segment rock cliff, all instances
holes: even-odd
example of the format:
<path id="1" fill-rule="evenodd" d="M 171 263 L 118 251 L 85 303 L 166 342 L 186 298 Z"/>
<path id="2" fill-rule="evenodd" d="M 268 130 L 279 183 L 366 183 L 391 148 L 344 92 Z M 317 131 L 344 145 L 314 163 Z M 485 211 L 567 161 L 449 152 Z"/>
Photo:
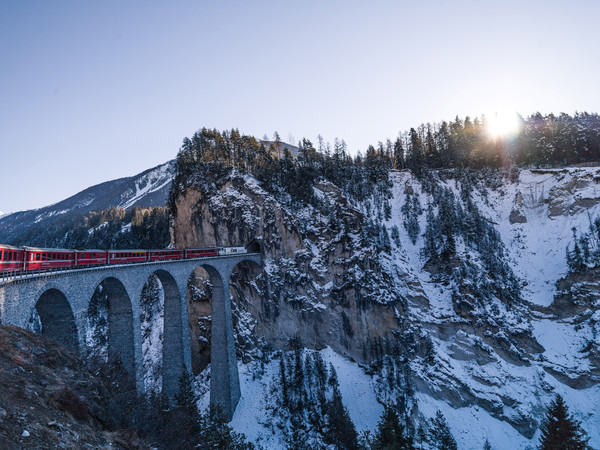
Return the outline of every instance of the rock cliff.
<path id="1" fill-rule="evenodd" d="M 203 181 L 176 192 L 172 239 L 175 247 L 236 246 L 258 241 L 265 260 L 264 268 L 240 267 L 232 282 L 238 350 L 246 361 L 269 349 L 287 349 L 291 338 L 299 338 L 304 345 L 318 350 L 328 346 L 337 353 L 369 366 L 386 354 L 397 355 L 406 367 L 415 410 L 426 411 L 444 404 L 452 406 L 458 429 L 463 416 L 478 411 L 497 423 L 509 424 L 512 430 L 497 426 L 508 436 L 535 439 L 544 406 L 556 391 L 571 399 L 576 416 L 588 431 L 600 428 L 600 411 L 586 399 L 600 396 L 598 356 L 599 285 L 597 271 L 566 278 L 565 250 L 573 227 L 582 227 L 599 213 L 599 173 L 594 169 L 536 170 L 438 173 L 431 180 L 415 177 L 408 172 L 391 172 L 389 197 L 356 201 L 331 182 L 320 180 L 312 186 L 317 203 L 292 206 L 266 190 L 252 176 L 234 171 L 200 175 Z M 453 254 L 432 261 L 427 253 L 426 230 L 433 217 L 443 226 L 439 216 L 442 202 L 454 203 Z M 506 279 L 497 274 L 501 272 L 515 277 L 519 289 L 503 296 Z M 487 237 L 482 242 L 473 237 L 468 226 L 483 227 Z M 592 442 L 600 443 L 600 435 L 592 432 Z M 425 213 L 430 204 L 434 213 Z"/>

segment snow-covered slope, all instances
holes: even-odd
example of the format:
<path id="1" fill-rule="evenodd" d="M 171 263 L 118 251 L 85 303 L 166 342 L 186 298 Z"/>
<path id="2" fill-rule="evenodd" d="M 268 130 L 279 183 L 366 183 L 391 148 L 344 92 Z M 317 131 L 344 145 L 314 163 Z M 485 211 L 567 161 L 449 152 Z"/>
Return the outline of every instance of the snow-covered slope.
<path id="1" fill-rule="evenodd" d="M 455 202 L 461 212 L 467 211 L 463 183 L 473 183 L 468 193 L 481 220 L 498 235 L 497 247 L 479 247 L 456 235 L 456 253 L 445 266 L 432 265 L 423 251 L 429 203 L 437 211 L 442 201 L 409 172 L 393 172 L 389 215 L 383 221 L 387 230 L 398 230 L 398 238 L 391 251 L 377 262 L 382 265 L 361 268 L 360 261 L 375 259 L 356 243 L 363 231 L 350 232 L 343 251 L 334 247 L 333 256 L 326 255 L 333 238 L 325 233 L 332 228 L 330 220 L 311 210 L 297 211 L 293 217 L 259 219 L 255 207 L 266 194 L 245 182 L 244 190 L 235 182 L 209 199 L 232 217 L 252 217 L 253 228 L 260 228 L 262 220 L 284 231 L 271 232 L 278 246 L 282 259 L 267 247 L 268 262 L 264 269 L 270 284 L 254 284 L 262 292 L 257 303 L 250 302 L 249 310 L 257 313 L 257 329 L 270 344 L 282 345 L 270 335 L 287 338 L 298 333 L 307 344 L 322 349 L 322 357 L 336 366 L 344 402 L 358 430 L 373 430 L 382 411 L 375 380 L 365 369 L 331 350 L 361 359 L 354 349 L 365 334 L 375 338 L 384 327 L 395 328 L 403 343 L 406 338 L 417 348 L 407 357 L 418 422 L 425 423 L 439 408 L 444 414 L 461 448 L 481 448 L 487 438 L 495 449 L 535 448 L 539 437 L 539 424 L 545 408 L 558 392 L 564 396 L 572 413 L 590 435 L 592 448 L 600 448 L 599 367 L 594 353 L 598 345 L 600 304 L 594 303 L 586 316 L 564 310 L 560 318 L 550 306 L 557 293 L 556 282 L 566 274 L 565 248 L 572 238 L 572 227 L 584 232 L 600 211 L 600 170 L 596 168 L 570 168 L 553 170 L 522 170 L 516 173 L 485 171 L 471 173 L 467 178 L 452 172 L 439 175 L 436 182 Z M 252 363 L 241 367 L 242 399 L 233 421 L 234 428 L 265 448 L 283 448 L 282 439 L 268 424 L 273 405 L 268 403 L 277 366 L 269 362 L 262 376 L 257 377 Z M 340 262 L 345 265 L 343 275 L 369 290 L 364 272 L 394 274 L 397 279 L 385 284 L 375 278 L 373 286 L 380 291 L 381 300 L 399 321 L 395 324 L 369 301 L 377 302 L 377 294 L 371 299 L 360 298 L 362 309 L 352 309 L 350 295 L 340 301 L 333 298 L 347 278 L 328 278 Z M 520 296 L 509 301 L 498 298 L 493 286 L 503 282 L 485 268 L 483 252 L 498 253 L 498 261 L 505 262 L 521 285 Z M 273 296 L 264 298 L 265 290 L 276 289 L 276 277 L 283 271 L 289 275 L 282 287 L 293 285 L 296 271 L 304 284 L 302 295 L 282 301 Z M 355 204 L 337 214 L 354 221 L 377 214 L 377 207 Z M 419 198 L 415 215 L 419 230 L 414 244 L 407 229 L 406 198 Z M 480 280 L 457 276 L 454 270 L 466 263 L 482 269 Z M 333 186 L 325 184 L 314 187 L 319 198 L 341 204 Z M 313 237 L 299 245 L 291 225 L 308 230 Z M 267 317 L 266 303 L 279 311 L 271 323 Z M 407 301 L 393 303 L 388 288 Z M 209 225 L 211 211 L 202 209 L 202 217 Z M 230 222 L 224 223 L 221 236 L 232 230 Z M 195 230 L 189 227 L 178 230 L 190 237 Z M 269 209 L 276 212 L 280 207 L 270 198 Z M 301 257 L 299 271 L 290 261 Z M 343 324 L 334 322 L 341 313 Z M 235 190 L 235 206 L 230 198 Z M 430 349 L 421 347 L 429 341 Z"/>
<path id="2" fill-rule="evenodd" d="M 77 194 L 53 205 L 38 209 L 13 213 L 0 218 L 0 242 L 6 243 L 13 241 L 32 227 L 45 227 L 49 224 L 77 215 L 82 215 L 92 211 L 97 211 L 113 207 L 131 208 L 137 206 L 165 206 L 174 172 L 174 161 L 168 162 L 134 176 L 110 181 L 88 188 Z"/>
<path id="3" fill-rule="evenodd" d="M 394 173 L 393 212 L 387 226 L 398 225 L 401 231 L 403 248 L 396 255 L 396 264 L 409 266 L 425 290 L 430 306 L 415 305 L 412 309 L 413 319 L 430 329 L 438 362 L 438 374 L 430 374 L 427 368 L 413 361 L 413 370 L 423 382 L 417 397 L 420 411 L 430 416 L 439 408 L 444 412 L 458 440 L 463 442 L 465 448 L 480 448 L 482 440 L 476 445 L 469 445 L 470 437 L 483 430 L 495 448 L 524 448 L 526 444 L 535 446 L 539 432 L 531 420 L 539 421 L 543 410 L 557 392 L 563 395 L 577 418 L 592 437 L 590 443 L 594 448 L 600 447 L 600 404 L 594 400 L 600 398 L 600 386 L 591 364 L 590 343 L 596 342 L 599 330 L 595 323 L 572 319 L 559 320 L 543 309 L 553 302 L 558 279 L 566 275 L 566 247 L 572 240 L 572 227 L 586 232 L 591 220 L 600 214 L 600 170 L 596 168 L 569 168 L 553 170 L 522 170 L 514 182 L 508 179 L 484 180 L 474 191 L 472 198 L 489 222 L 498 230 L 509 255 L 509 264 L 524 286 L 522 293 L 523 300 L 537 306 L 530 310 L 525 305 L 505 312 L 504 322 L 499 329 L 490 328 L 481 335 L 477 324 L 467 325 L 457 312 L 452 287 L 438 284 L 424 267 L 423 241 L 421 236 L 414 246 L 406 235 L 400 210 L 407 186 L 420 196 L 423 206 L 435 201 L 409 172 Z M 495 334 L 512 335 L 516 338 L 511 343 L 520 354 L 517 358 L 502 354 L 501 347 L 489 340 Z M 445 185 L 459 194 L 459 183 L 450 178 Z M 529 335 L 535 339 L 521 345 L 520 336 Z M 420 218 L 421 230 L 426 228 L 424 213 Z M 523 433 L 515 435 L 506 421 Z M 473 254 L 463 248 L 463 257 L 472 258 Z M 543 348 L 525 350 L 535 342 Z M 591 376 L 590 382 L 578 382 Z M 512 324 L 509 314 L 514 314 Z"/>

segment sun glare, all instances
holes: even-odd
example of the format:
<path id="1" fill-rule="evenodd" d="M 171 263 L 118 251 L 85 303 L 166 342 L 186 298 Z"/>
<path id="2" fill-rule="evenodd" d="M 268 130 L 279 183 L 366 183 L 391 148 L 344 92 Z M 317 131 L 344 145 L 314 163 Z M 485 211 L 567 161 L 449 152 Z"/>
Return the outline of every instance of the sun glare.
<path id="1" fill-rule="evenodd" d="M 496 138 L 503 138 L 517 133 L 519 128 L 519 122 L 517 114 L 513 112 L 504 111 L 502 112 L 496 112 L 488 118 L 487 125 L 487 130 L 491 137 Z"/>

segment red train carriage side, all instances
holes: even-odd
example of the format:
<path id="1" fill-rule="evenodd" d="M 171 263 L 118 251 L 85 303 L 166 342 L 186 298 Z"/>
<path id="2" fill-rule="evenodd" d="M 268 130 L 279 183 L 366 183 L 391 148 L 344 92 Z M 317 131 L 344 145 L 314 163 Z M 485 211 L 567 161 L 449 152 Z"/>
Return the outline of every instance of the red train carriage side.
<path id="1" fill-rule="evenodd" d="M 148 261 L 174 260 L 184 259 L 184 250 L 148 250 Z"/>
<path id="2" fill-rule="evenodd" d="M 147 251 L 143 250 L 108 250 L 108 264 L 117 264 L 134 263 L 143 262 L 147 261 Z"/>
<path id="3" fill-rule="evenodd" d="M 17 247 L 0 244 L 0 275 L 4 272 L 16 272 L 82 267 L 99 266 L 109 264 L 139 263 L 149 261 L 176 260 L 191 258 L 210 257 L 248 252 L 244 247 L 225 247 L 194 249 L 128 250 L 77 250 L 41 248 L 29 247 Z"/>
<path id="4" fill-rule="evenodd" d="M 8 272 L 21 271 L 24 269 L 24 259 L 25 253 L 22 248 L 5 245 L 0 245 L 0 273 L 4 272 Z"/>
<path id="5" fill-rule="evenodd" d="M 187 258 L 210 257 L 215 256 L 219 256 L 219 248 L 204 248 L 202 249 L 186 249 L 185 252 L 185 257 Z"/>
<path id="6" fill-rule="evenodd" d="M 105 250 L 81 250 L 76 252 L 76 266 L 79 267 L 95 266 L 107 264 L 108 252 Z"/>
<path id="7" fill-rule="evenodd" d="M 25 253 L 25 270 L 29 271 L 36 270 L 45 270 L 50 269 L 75 267 L 75 251 L 64 249 L 50 249 L 44 248 L 24 247 Z"/>

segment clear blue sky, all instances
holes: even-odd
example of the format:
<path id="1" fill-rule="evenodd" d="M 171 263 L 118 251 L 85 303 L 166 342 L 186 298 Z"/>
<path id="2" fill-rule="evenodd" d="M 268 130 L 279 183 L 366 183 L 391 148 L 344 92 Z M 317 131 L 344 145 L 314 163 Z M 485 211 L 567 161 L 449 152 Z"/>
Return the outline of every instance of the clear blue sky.
<path id="1" fill-rule="evenodd" d="M 507 107 L 525 114 L 600 110 L 600 41 L 597 37 L 600 3 L 596 1 L 344 1 L 92 1 L 0 0 L 0 211 L 7 212 L 43 206 L 63 199 L 95 183 L 134 174 L 175 157 L 182 139 L 202 127 L 233 128 L 258 137 L 278 131 L 283 139 L 307 137 L 315 142 L 318 133 L 331 142 L 336 137 L 345 139 L 353 152 L 422 123 L 483 114 Z"/>

